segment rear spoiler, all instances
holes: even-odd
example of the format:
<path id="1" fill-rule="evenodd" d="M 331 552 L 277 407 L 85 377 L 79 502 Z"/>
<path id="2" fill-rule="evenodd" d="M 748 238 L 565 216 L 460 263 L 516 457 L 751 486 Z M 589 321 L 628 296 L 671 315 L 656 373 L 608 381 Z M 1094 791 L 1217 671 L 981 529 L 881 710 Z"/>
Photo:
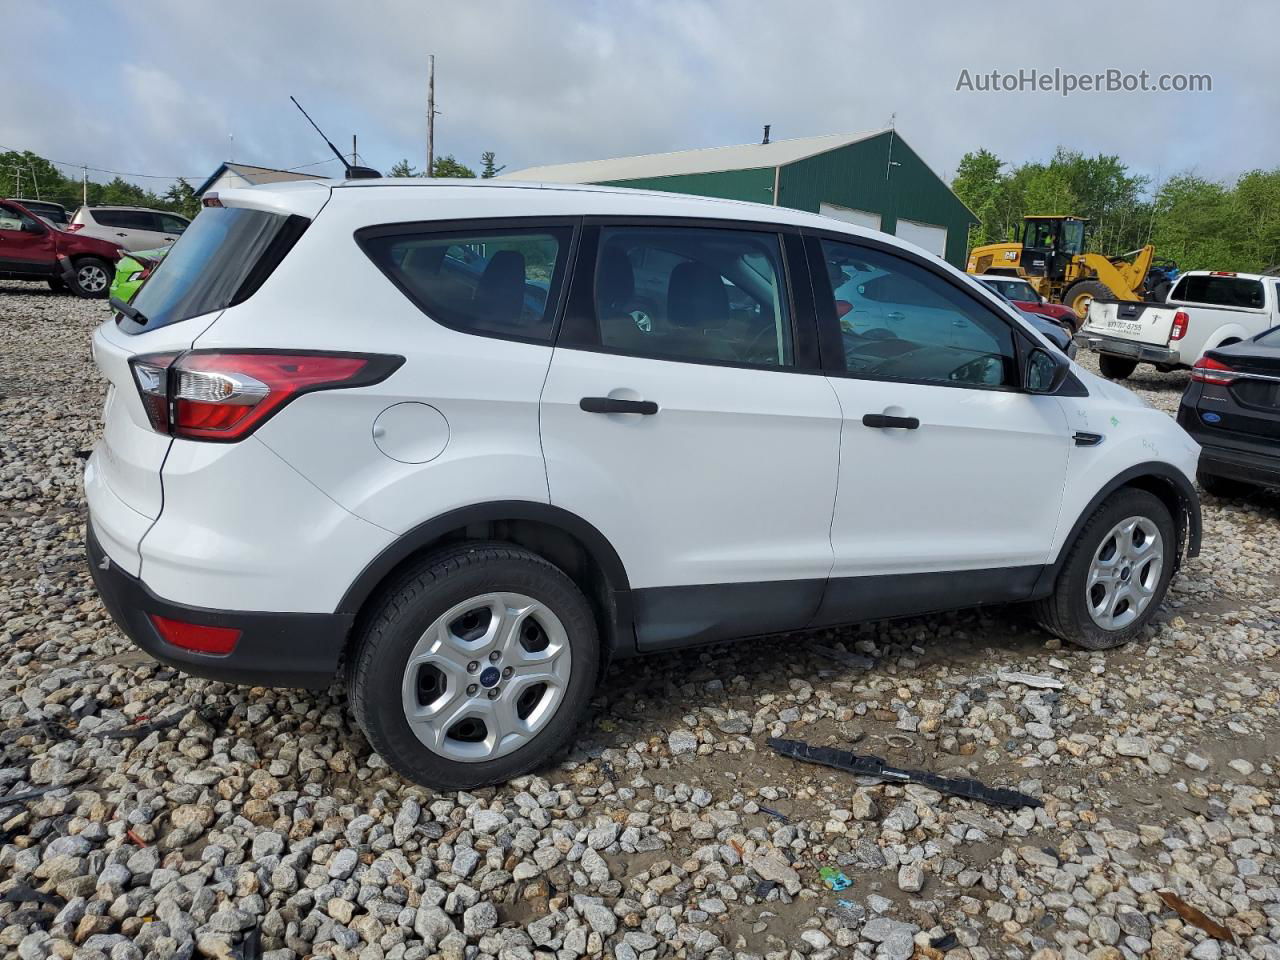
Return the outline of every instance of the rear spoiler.
<path id="1" fill-rule="evenodd" d="M 202 207 L 239 207 L 286 215 L 297 215 L 313 220 L 331 197 L 332 182 L 312 179 L 233 188 L 208 192 L 202 198 Z"/>

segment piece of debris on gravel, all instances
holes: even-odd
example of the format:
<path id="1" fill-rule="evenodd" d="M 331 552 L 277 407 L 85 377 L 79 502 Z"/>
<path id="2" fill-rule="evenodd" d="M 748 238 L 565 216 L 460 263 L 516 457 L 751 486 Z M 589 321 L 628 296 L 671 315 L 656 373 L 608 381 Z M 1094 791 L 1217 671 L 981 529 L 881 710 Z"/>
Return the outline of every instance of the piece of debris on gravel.
<path id="1" fill-rule="evenodd" d="M 94 960 L 313 956 L 370 960 L 615 957 L 621 960 L 840 957 L 1053 960 L 1280 958 L 1277 745 L 1280 741 L 1280 498 L 1205 499 L 1204 555 L 1186 565 L 1147 637 L 1123 650 L 1095 654 L 1062 647 L 1009 607 L 720 646 L 616 664 L 603 683 L 581 738 L 560 766 L 474 793 L 435 794 L 398 779 L 352 727 L 338 684 L 328 694 L 239 688 L 184 677 L 131 648 L 103 611 L 84 568 L 83 456 L 99 434 L 104 385 L 90 364 L 88 338 L 107 307 L 20 284 L 0 284 L 0 657 L 0 956 Z M 763 744 L 770 735 L 884 756 L 889 763 L 1021 790 L 1042 799 L 1042 808 L 1006 809 L 945 796 L 919 785 L 883 785 L 777 756 Z M 1187 376 L 1140 369 L 1125 386 L 1172 413 Z M 822 877 L 848 879 L 837 892 Z"/>

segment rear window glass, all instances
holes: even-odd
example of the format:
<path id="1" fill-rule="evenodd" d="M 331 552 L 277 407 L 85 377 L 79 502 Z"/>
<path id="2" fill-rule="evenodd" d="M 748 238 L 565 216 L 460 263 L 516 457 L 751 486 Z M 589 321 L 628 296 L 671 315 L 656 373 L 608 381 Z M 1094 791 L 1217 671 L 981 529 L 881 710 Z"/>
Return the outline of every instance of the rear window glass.
<path id="1" fill-rule="evenodd" d="M 379 268 L 430 318 L 459 331 L 524 340 L 549 341 L 559 290 L 562 284 L 571 232 L 569 227 L 546 228 L 381 234 L 380 230 L 360 237 L 361 246 Z"/>
<path id="2" fill-rule="evenodd" d="M 1172 295 L 1170 300 L 1217 306 L 1258 309 L 1264 306 L 1263 285 L 1259 280 L 1225 276 L 1197 275 L 1184 276 L 1179 282 Z"/>
<path id="3" fill-rule="evenodd" d="M 305 218 L 234 207 L 204 209 L 171 248 L 168 254 L 139 290 L 131 304 L 141 315 L 138 321 L 121 317 L 121 328 L 130 333 L 143 332 L 223 309 L 248 298 L 261 284 L 282 259 L 310 222 Z"/>

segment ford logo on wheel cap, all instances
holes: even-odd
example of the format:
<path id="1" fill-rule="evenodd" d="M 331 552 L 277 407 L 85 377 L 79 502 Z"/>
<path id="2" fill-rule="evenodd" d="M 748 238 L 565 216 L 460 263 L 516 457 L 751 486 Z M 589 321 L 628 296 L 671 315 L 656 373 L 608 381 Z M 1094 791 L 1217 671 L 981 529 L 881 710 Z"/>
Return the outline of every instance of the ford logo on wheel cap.
<path id="1" fill-rule="evenodd" d="M 493 687 L 499 682 L 501 675 L 499 670 L 495 667 L 489 666 L 479 675 L 480 682 L 484 687 L 489 688 Z"/>

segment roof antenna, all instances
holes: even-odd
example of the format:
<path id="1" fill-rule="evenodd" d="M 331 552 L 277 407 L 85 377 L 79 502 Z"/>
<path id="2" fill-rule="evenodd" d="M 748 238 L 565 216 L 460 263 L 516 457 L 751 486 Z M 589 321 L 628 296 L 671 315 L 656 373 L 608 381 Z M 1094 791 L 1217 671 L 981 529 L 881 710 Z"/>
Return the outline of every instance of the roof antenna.
<path id="1" fill-rule="evenodd" d="M 770 143 L 770 136 L 771 124 L 765 124 L 763 128 L 763 134 L 762 145 Z"/>
<path id="2" fill-rule="evenodd" d="M 290 94 L 290 99 L 317 132 L 344 167 L 347 179 L 381 178 L 381 173 L 375 169 L 367 166 L 356 165 L 347 161 L 347 160 L 328 139 L 296 99 Z"/>

